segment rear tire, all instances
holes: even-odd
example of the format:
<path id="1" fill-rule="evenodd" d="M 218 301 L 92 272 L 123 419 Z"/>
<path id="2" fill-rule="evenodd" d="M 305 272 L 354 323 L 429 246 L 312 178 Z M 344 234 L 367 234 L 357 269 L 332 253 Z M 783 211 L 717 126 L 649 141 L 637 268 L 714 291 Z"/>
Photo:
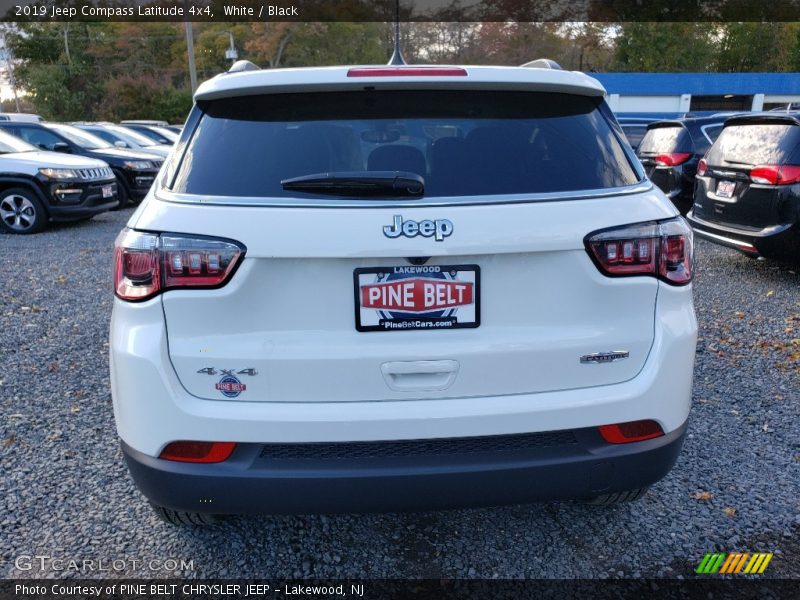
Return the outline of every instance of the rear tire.
<path id="1" fill-rule="evenodd" d="M 169 524 L 179 526 L 201 526 L 214 525 L 220 523 L 223 519 L 218 515 L 186 511 L 175 510 L 160 506 L 151 503 L 151 507 L 159 519 Z"/>
<path id="2" fill-rule="evenodd" d="M 760 253 L 766 258 L 779 261 L 791 265 L 796 265 L 800 264 L 800 230 L 794 230 L 789 235 L 777 242 L 770 240 L 760 242 L 757 247 Z"/>
<path id="3" fill-rule="evenodd" d="M 24 188 L 11 188 L 0 192 L 0 228 L 10 233 L 17 234 L 31 234 L 40 232 L 46 226 L 48 219 L 48 214 L 36 195 L 32 190 Z"/>
<path id="4" fill-rule="evenodd" d="M 623 503 L 635 501 L 643 496 L 649 488 L 650 486 L 631 490 L 601 495 L 585 499 L 584 503 L 597 506 L 611 506 Z"/>

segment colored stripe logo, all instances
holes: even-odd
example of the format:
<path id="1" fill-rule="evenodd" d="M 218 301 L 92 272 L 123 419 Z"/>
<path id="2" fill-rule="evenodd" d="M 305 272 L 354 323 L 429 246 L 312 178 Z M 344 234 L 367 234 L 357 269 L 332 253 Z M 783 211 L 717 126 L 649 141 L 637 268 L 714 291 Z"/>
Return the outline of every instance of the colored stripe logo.
<path id="1" fill-rule="evenodd" d="M 698 574 L 760 574 L 764 572 L 767 566 L 773 557 L 773 553 L 707 553 L 695 571 Z"/>

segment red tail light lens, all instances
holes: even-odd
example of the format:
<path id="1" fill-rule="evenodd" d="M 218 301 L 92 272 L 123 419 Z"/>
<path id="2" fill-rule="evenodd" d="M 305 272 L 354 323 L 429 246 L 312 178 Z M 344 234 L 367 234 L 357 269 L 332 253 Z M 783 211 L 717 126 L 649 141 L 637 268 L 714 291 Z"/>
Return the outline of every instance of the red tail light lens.
<path id="1" fill-rule="evenodd" d="M 236 444 L 232 442 L 210 442 L 188 441 L 177 441 L 169 444 L 164 448 L 159 457 L 161 459 L 181 462 L 202 463 L 218 463 L 227 460 L 234 451 Z"/>
<path id="2" fill-rule="evenodd" d="M 705 159 L 701 159 L 698 164 L 697 173 L 697 175 L 701 176 L 705 176 L 707 172 L 708 167 L 707 163 Z"/>
<path id="3" fill-rule="evenodd" d="M 610 276 L 629 276 L 646 275 L 655 276 L 673 285 L 685 285 L 691 281 L 693 270 L 693 239 L 691 229 L 682 217 L 658 223 L 647 223 L 621 227 L 593 233 L 586 237 L 585 243 L 587 250 L 597 266 L 602 272 Z"/>
<path id="4" fill-rule="evenodd" d="M 429 76 L 467 76 L 467 71 L 462 68 L 455 67 L 415 66 L 411 67 L 405 66 L 382 66 L 378 67 L 362 67 L 352 68 L 348 70 L 347 77 L 388 77 L 395 76 L 406 77 Z"/>
<path id="5" fill-rule="evenodd" d="M 667 166 L 667 167 L 679 165 L 688 161 L 692 155 L 691 153 L 666 153 L 655 156 L 655 163 L 660 166 Z"/>
<path id="6" fill-rule="evenodd" d="M 601 435 L 606 442 L 614 444 L 618 444 L 636 442 L 663 436 L 664 434 L 663 430 L 657 422 L 652 420 L 641 420 L 632 422 L 600 426 L 598 429 Z"/>
<path id="7" fill-rule="evenodd" d="M 125 229 L 119 235 L 115 243 L 115 294 L 121 299 L 131 301 L 146 300 L 167 289 L 184 288 L 210 288 L 222 286 L 229 280 L 245 253 L 244 247 L 233 241 L 176 234 L 160 234 L 144 233 Z"/>
<path id="8" fill-rule="evenodd" d="M 790 184 L 800 182 L 800 166 L 792 165 L 761 165 L 754 168 L 750 171 L 750 178 L 754 183 L 776 185 Z"/>

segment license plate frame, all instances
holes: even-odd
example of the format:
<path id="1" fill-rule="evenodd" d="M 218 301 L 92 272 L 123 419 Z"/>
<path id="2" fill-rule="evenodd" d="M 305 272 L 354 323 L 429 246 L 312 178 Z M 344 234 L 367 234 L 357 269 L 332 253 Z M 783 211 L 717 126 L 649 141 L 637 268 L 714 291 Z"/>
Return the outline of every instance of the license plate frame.
<path id="1" fill-rule="evenodd" d="M 397 265 L 374 267 L 356 268 L 353 273 L 355 320 L 355 327 L 358 332 L 391 331 L 408 331 L 475 328 L 480 327 L 480 297 L 481 293 L 480 268 L 478 264 L 460 264 L 456 265 Z M 400 307 L 396 306 L 397 302 L 406 302 Z M 427 301 L 434 301 L 434 305 L 427 305 Z"/>
<path id="2" fill-rule="evenodd" d="M 728 199 L 733 197 L 735 191 L 736 183 L 735 181 L 721 180 L 717 182 L 716 195 L 719 197 Z"/>

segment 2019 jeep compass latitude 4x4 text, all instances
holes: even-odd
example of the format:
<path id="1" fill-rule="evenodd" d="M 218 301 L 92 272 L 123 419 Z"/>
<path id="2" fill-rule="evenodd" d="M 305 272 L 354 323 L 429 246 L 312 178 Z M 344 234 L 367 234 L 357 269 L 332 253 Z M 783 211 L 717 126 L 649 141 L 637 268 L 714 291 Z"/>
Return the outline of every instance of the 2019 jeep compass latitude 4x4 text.
<path id="1" fill-rule="evenodd" d="M 689 409 L 696 330 L 691 291 L 692 232 L 669 201 L 648 182 L 604 101 L 601 84 L 583 74 L 538 68 L 392 66 L 254 71 L 223 75 L 204 84 L 170 161 L 116 243 L 116 294 L 111 332 L 111 374 L 116 422 L 132 477 L 160 515 L 174 522 L 206 522 L 212 514 L 362 511 L 473 506 L 556 498 L 580 498 L 605 503 L 634 498 L 669 471 L 681 449 Z"/>

